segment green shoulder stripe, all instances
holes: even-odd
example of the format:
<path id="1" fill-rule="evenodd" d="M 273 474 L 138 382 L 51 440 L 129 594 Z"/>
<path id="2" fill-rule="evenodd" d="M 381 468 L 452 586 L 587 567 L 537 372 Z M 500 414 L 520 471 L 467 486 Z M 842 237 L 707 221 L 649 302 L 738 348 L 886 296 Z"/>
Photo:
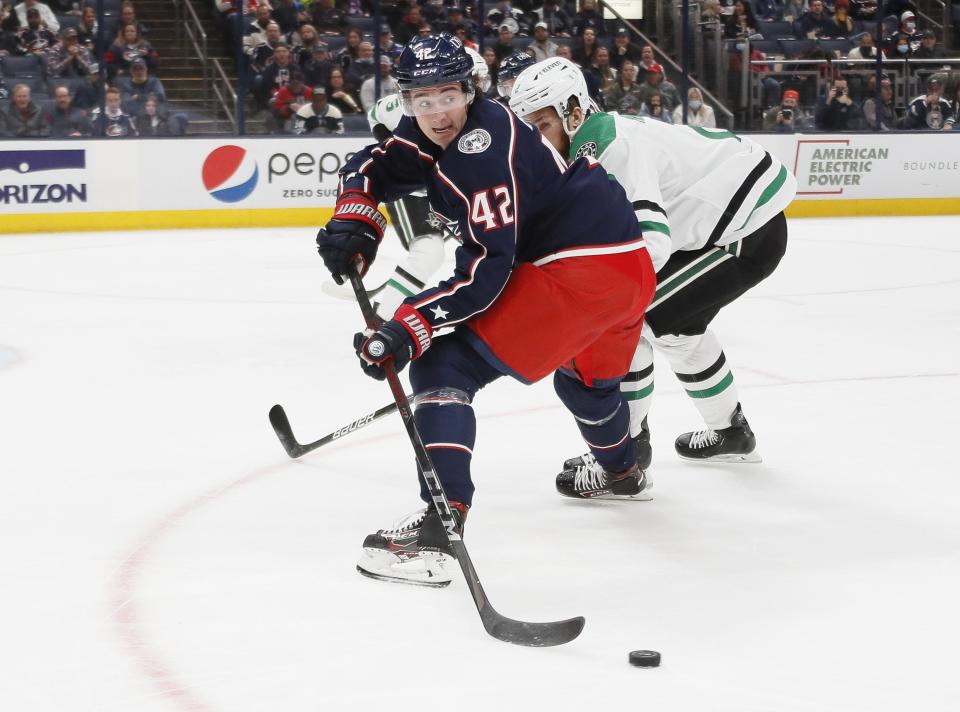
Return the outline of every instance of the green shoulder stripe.
<path id="1" fill-rule="evenodd" d="M 574 160 L 585 155 L 599 157 L 616 137 L 615 117 L 609 113 L 595 112 L 589 116 L 571 141 L 570 152 L 570 160 Z"/>

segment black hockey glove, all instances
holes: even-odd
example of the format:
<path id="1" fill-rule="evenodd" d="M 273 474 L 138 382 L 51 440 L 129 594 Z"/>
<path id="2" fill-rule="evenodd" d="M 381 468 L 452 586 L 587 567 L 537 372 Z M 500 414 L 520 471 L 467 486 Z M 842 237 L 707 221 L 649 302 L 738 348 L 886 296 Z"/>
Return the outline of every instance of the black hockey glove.
<path id="1" fill-rule="evenodd" d="M 319 231 L 316 239 L 319 253 L 336 283 L 343 285 L 349 265 L 356 264 L 359 273 L 362 278 L 374 260 L 386 226 L 386 222 L 372 197 L 359 191 L 346 191 L 338 198 L 333 218 Z"/>
<path id="2" fill-rule="evenodd" d="M 430 325 L 423 320 L 419 312 L 407 305 L 401 305 L 393 319 L 384 323 L 372 334 L 362 333 L 355 334 L 353 343 L 356 352 L 361 361 L 361 367 L 365 374 L 377 380 L 384 380 L 386 376 L 382 363 L 391 358 L 398 373 L 412 360 L 416 359 L 430 346 L 432 333 Z"/>

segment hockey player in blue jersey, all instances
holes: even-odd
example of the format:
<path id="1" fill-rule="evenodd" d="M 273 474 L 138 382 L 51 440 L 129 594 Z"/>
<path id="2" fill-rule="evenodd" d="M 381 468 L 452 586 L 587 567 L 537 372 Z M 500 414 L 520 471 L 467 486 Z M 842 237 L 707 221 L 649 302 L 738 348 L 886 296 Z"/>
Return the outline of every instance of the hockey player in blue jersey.
<path id="1" fill-rule="evenodd" d="M 655 284 L 654 272 L 633 210 L 621 187 L 591 158 L 568 167 L 553 147 L 500 103 L 477 96 L 472 80 L 473 64 L 459 40 L 446 34 L 413 39 L 400 56 L 396 72 L 405 114 L 390 139 L 356 153 L 341 171 L 340 191 L 333 219 L 317 234 L 318 249 L 335 281 L 342 282 L 352 264 L 363 273 L 374 259 L 386 224 L 377 205 L 425 187 L 432 207 L 460 239 L 453 276 L 410 297 L 373 334 L 359 335 L 354 344 L 366 374 L 383 379 L 382 364 L 390 358 L 399 371 L 409 363 L 418 427 L 461 528 L 473 498 L 470 465 L 476 430 L 472 402 L 479 389 L 505 374 L 529 384 L 553 373 L 555 388 L 603 470 L 596 493 L 615 492 L 643 498 L 647 480 L 637 464 L 635 444 L 629 436 L 629 413 L 618 384 L 628 369 Z M 395 528 L 367 536 L 358 569 L 373 578 L 443 586 L 451 579 L 444 566 L 450 554 L 439 517 L 430 503 Z M 431 502 L 421 477 L 421 499 Z M 437 329 L 453 327 L 440 336 Z"/>

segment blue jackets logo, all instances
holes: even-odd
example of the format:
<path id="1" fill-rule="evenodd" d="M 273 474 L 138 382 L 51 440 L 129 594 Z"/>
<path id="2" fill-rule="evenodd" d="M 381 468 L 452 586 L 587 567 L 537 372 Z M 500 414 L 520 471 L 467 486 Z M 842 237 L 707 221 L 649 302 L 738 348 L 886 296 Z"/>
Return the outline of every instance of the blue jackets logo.
<path id="1" fill-rule="evenodd" d="M 44 173 L 52 171 L 85 170 L 85 150 L 81 149 L 53 150 L 0 150 L 0 204 L 33 204 L 87 202 L 87 183 L 44 182 Z M 17 180 L 24 176 L 34 176 L 34 182 L 9 183 L 11 179 Z"/>

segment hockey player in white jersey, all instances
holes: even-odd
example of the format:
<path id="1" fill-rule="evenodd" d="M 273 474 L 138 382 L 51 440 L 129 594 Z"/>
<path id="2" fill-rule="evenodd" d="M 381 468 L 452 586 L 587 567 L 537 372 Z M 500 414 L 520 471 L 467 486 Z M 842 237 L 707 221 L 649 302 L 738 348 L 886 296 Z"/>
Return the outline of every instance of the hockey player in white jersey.
<path id="1" fill-rule="evenodd" d="M 447 232 L 442 220 L 432 211 L 425 191 L 418 191 L 387 204 L 386 208 L 403 247 L 408 253 L 407 258 L 396 266 L 390 276 L 379 286 L 367 291 L 377 315 L 389 320 L 403 300 L 424 290 L 430 278 L 440 268 L 445 256 L 444 240 L 453 233 Z M 378 142 L 383 143 L 391 136 L 404 114 L 399 93 L 394 93 L 378 100 L 367 114 L 371 131 Z M 474 79 L 478 92 L 485 93 L 490 87 L 489 69 L 481 56 L 470 48 L 466 48 L 474 63 Z M 348 285 L 342 286 L 329 282 L 323 284 L 323 290 L 333 297 L 353 299 L 352 288 Z"/>
<path id="2" fill-rule="evenodd" d="M 627 378 L 621 384 L 631 409 L 631 432 L 648 465 L 651 457 L 647 420 L 653 389 L 653 346 L 663 353 L 703 418 L 706 429 L 679 435 L 674 446 L 682 458 L 704 461 L 759 462 L 754 435 L 743 414 L 733 377 L 717 336 L 707 327 L 719 310 L 771 274 L 785 253 L 787 230 L 783 211 L 796 195 L 796 180 L 789 170 L 757 144 L 727 131 L 668 125 L 638 117 L 593 111 L 581 70 L 564 58 L 551 58 L 524 70 L 514 84 L 509 107 L 519 116 L 536 127 L 568 159 L 597 160 L 623 186 L 632 201 L 658 275 L 658 289 L 646 315 L 647 335 L 641 339 Z M 587 455 L 566 461 L 556 484 L 562 494 L 587 497 L 595 460 Z"/>

